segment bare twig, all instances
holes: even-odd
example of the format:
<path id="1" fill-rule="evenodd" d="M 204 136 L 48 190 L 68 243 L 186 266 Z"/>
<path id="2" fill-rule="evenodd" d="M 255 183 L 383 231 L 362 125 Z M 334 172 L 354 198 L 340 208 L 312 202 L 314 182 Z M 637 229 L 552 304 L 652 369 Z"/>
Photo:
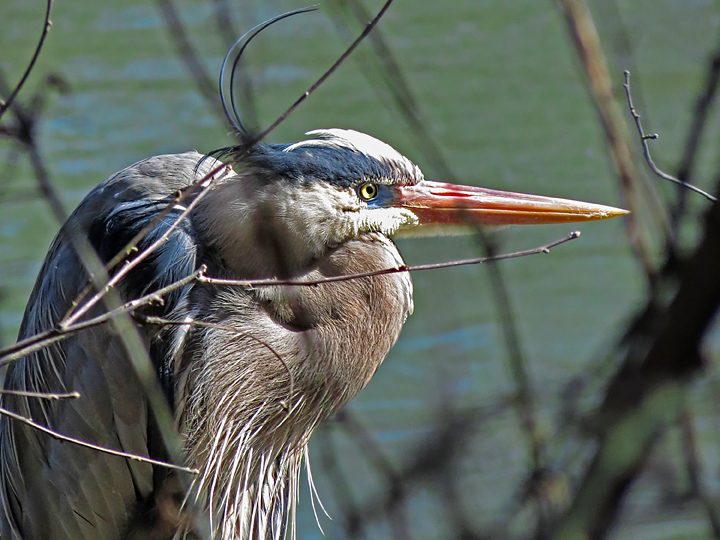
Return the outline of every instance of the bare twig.
<path id="1" fill-rule="evenodd" d="M 46 11 L 41 35 L 32 57 L 23 75 L 14 89 L 10 94 L 6 100 L 0 99 L 0 119 L 13 103 L 16 97 L 27 80 L 39 56 L 52 23 L 50 19 L 50 14 L 53 0 L 47 0 Z"/>
<path id="2" fill-rule="evenodd" d="M 336 415 L 336 419 L 348 435 L 354 440 L 365 457 L 389 484 L 386 490 L 394 502 L 392 509 L 388 508 L 396 538 L 405 539 L 410 539 L 406 504 L 409 497 L 408 486 L 399 475 L 388 458 L 383 453 L 378 443 L 371 435 L 366 427 L 349 411 L 343 410 Z"/>
<path id="3" fill-rule="evenodd" d="M 507 284 L 497 264 L 491 264 L 487 266 L 498 312 L 512 377 L 516 388 L 515 409 L 520 421 L 523 433 L 526 437 L 530 456 L 533 466 L 533 477 L 543 469 L 544 437 L 537 418 L 537 405 L 521 344 L 517 323 L 513 314 L 512 303 Z M 482 248 L 489 257 L 495 256 L 497 248 L 493 240 L 478 227 L 476 236 Z M 538 495 L 538 537 L 544 537 L 545 521 Z"/>
<path id="4" fill-rule="evenodd" d="M 364 526 L 365 521 L 361 515 L 358 505 L 353 496 L 354 491 L 351 487 L 351 483 L 343 471 L 339 457 L 343 454 L 337 447 L 334 436 L 335 430 L 327 427 L 332 425 L 331 420 L 320 426 L 325 428 L 325 432 L 321 435 L 313 435 L 317 438 L 323 437 L 323 444 L 318 445 L 323 471 L 329 480 L 336 506 L 340 509 L 344 521 L 345 535 L 350 539 L 368 538 Z"/>
<path id="5" fill-rule="evenodd" d="M 390 98 L 400 115 L 408 125 L 408 133 L 414 138 L 422 156 L 429 164 L 432 170 L 442 178 L 449 182 L 454 182 L 456 177 L 444 157 L 440 148 L 432 136 L 422 115 L 420 106 L 404 76 L 401 68 L 381 30 L 377 27 L 374 32 L 368 37 L 368 41 L 374 51 L 373 62 L 378 65 L 378 69 L 374 70 L 364 62 L 360 63 L 363 73 L 373 89 L 377 91 L 381 98 L 387 99 L 383 94 L 383 89 L 390 94 Z M 337 3 L 348 7 L 357 22 L 361 24 L 370 19 L 370 15 L 361 0 L 336 0 Z M 333 17 L 339 32 L 345 36 L 350 33 L 348 26 L 343 24 L 340 17 Z"/>
<path id="6" fill-rule="evenodd" d="M 395 273 L 431 270 L 484 263 L 544 253 L 549 253 L 550 249 L 580 237 L 580 231 L 575 231 L 567 236 L 545 245 L 526 250 L 484 257 L 420 265 L 405 265 L 368 272 L 331 277 L 310 281 L 284 280 L 237 280 L 214 278 L 205 276 L 205 267 L 201 268 L 193 274 L 185 278 L 144 296 L 123 304 L 105 313 L 78 323 L 66 324 L 29 337 L 1 350 L 0 351 L 0 367 L 27 355 L 68 338 L 69 336 L 88 328 L 104 324 L 128 313 L 133 313 L 138 309 L 151 303 L 160 301 L 167 294 L 195 282 L 215 285 L 236 286 L 246 288 L 276 286 L 315 286 L 327 283 L 339 282 Z"/>
<path id="7" fill-rule="evenodd" d="M 225 285 L 243 287 L 288 286 L 316 286 L 321 284 L 345 281 L 375 276 L 405 272 L 432 270 L 478 264 L 544 253 L 549 253 L 550 249 L 580 237 L 580 231 L 575 231 L 565 237 L 545 245 L 530 249 L 505 254 L 444 262 L 419 265 L 406 265 L 361 273 L 335 276 L 309 281 L 285 280 L 238 280 L 215 278 L 203 275 L 198 278 L 198 282 L 216 285 Z"/>
<path id="8" fill-rule="evenodd" d="M 182 444 L 174 424 L 173 418 L 152 367 L 147 350 L 139 335 L 138 330 L 125 312 L 112 319 L 112 323 L 122 345 L 127 352 L 129 361 L 138 376 L 148 400 L 149 407 L 155 416 L 160 437 L 172 459 L 179 462 L 183 459 Z M 44 196 L 48 202 L 55 218 L 61 223 L 65 221 L 66 213 L 43 162 L 34 134 L 34 118 L 26 114 L 14 103 L 13 109 L 23 130 L 23 138 L 17 140 L 26 146 L 34 172 Z M 69 224 L 61 230 L 61 234 L 76 253 L 80 262 L 96 288 L 100 291 L 103 282 L 108 280 L 107 272 L 86 236 L 75 226 Z M 109 290 L 104 302 L 110 309 L 123 305 L 119 295 L 113 290 Z"/>
<path id="9" fill-rule="evenodd" d="M 0 406 L 0 415 L 4 415 L 23 423 L 35 429 L 47 434 L 56 439 L 62 441 L 103 453 L 163 467 L 192 474 L 199 474 L 199 470 L 170 463 L 131 453 L 124 452 L 84 441 L 61 434 L 47 427 L 37 423 L 32 420 Z"/>
<path id="10" fill-rule="evenodd" d="M 646 160 L 652 171 L 659 177 L 672 182 L 676 184 L 701 195 L 713 202 L 717 200 L 716 197 L 693 185 L 685 182 L 671 175 L 664 172 L 657 167 L 652 158 L 649 149 L 648 140 L 656 140 L 659 134 L 645 134 L 642 126 L 641 119 L 633 103 L 630 88 L 630 72 L 626 69 L 624 72 L 625 81 L 624 85 L 629 110 L 635 122 L 643 148 L 643 152 Z"/>
<path id="11" fill-rule="evenodd" d="M 160 246 L 164 243 L 171 233 L 190 213 L 200 200 L 208 193 L 212 186 L 215 178 L 211 171 L 203 180 L 198 183 L 202 188 L 195 198 L 183 210 L 169 227 L 154 242 L 135 257 L 120 268 L 95 295 L 86 302 L 80 306 L 70 315 L 65 317 L 58 323 L 60 328 L 63 329 L 71 325 L 96 304 L 112 288 L 126 275 Z M 221 165 L 215 169 L 220 172 L 226 165 Z"/>
<path id="12" fill-rule="evenodd" d="M 703 237 L 693 254 L 684 261 L 673 266 L 664 265 L 658 285 L 666 295 L 654 295 L 636 319 L 640 321 L 623 338 L 624 362 L 608 386 L 604 400 L 594 419 L 597 431 L 595 453 L 574 496 L 573 503 L 552 537 L 557 540 L 575 538 L 604 538 L 617 517 L 624 496 L 640 473 L 657 438 L 682 413 L 683 399 L 689 381 L 703 370 L 704 366 L 700 352 L 701 345 L 716 316 L 720 302 L 720 267 L 707 261 L 720 260 L 720 204 L 714 203 L 705 216 Z"/>
<path id="13" fill-rule="evenodd" d="M 697 97 L 694 108 L 694 113 L 689 128 L 683 153 L 677 173 L 677 178 L 684 182 L 691 182 L 694 170 L 694 166 L 700 145 L 700 141 L 710 118 L 710 111 L 715 102 L 720 81 L 720 42 L 711 56 L 705 79 L 705 83 Z M 684 190 L 679 190 L 677 200 L 671 214 L 676 229 L 684 210 L 686 198 Z"/>
<path id="14" fill-rule="evenodd" d="M 720 515 L 713 499 L 706 491 L 703 485 L 702 472 L 702 466 L 697 446 L 697 439 L 694 428 L 694 420 L 693 415 L 687 404 L 683 408 L 679 419 L 686 464 L 686 468 L 690 482 L 690 488 L 693 496 L 697 498 L 704 508 L 715 540 L 720 540 Z"/>
<path id="15" fill-rule="evenodd" d="M 221 163 L 198 181 L 176 193 L 174 198 L 142 229 L 109 261 L 104 265 L 105 271 L 109 273 L 128 256 L 136 250 L 140 242 L 169 214 L 189 197 L 208 186 L 204 184 L 209 180 L 216 180 L 223 171 L 233 170 L 231 165 Z M 68 311 L 60 321 L 65 321 L 72 315 L 74 310 L 92 289 L 94 283 L 88 279 L 88 283 L 71 303 Z M 142 254 L 144 259 L 161 244 L 157 242 L 144 250 Z M 181 223 L 185 216 L 179 215 L 166 233 L 168 234 Z M 134 267 L 139 263 L 134 261 L 130 261 Z"/>
<path id="16" fill-rule="evenodd" d="M 75 334 L 86 329 L 104 324 L 117 318 L 154 302 L 162 302 L 162 297 L 173 291 L 186 286 L 197 280 L 205 270 L 204 266 L 193 274 L 145 296 L 130 301 L 116 308 L 103 313 L 95 317 L 75 324 L 69 325 L 64 328 L 57 327 L 34 335 L 20 341 L 0 351 L 0 367 L 27 355 L 38 351 L 58 342 L 62 341 Z"/>
<path id="17" fill-rule="evenodd" d="M 53 401 L 67 399 L 75 399 L 80 398 L 80 392 L 58 393 L 47 393 L 18 390 L 0 389 L 0 394 L 41 399 L 49 400 Z"/>

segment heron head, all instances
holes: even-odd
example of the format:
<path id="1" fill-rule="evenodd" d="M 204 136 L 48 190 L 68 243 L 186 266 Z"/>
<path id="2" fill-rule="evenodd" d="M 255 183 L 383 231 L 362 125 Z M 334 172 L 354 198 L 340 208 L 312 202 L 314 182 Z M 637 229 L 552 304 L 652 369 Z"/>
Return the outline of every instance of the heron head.
<path id="1" fill-rule="evenodd" d="M 291 204 L 278 213 L 291 219 L 293 226 L 327 243 L 338 243 L 363 233 L 376 232 L 389 236 L 406 234 L 424 236 L 450 234 L 480 225 L 545 224 L 599 220 L 626 214 L 625 210 L 590 203 L 425 180 L 420 168 L 389 145 L 366 134 L 351 130 L 326 129 L 307 132 L 315 138 L 288 145 L 264 145 L 252 154 L 252 162 L 270 171 L 274 177 L 291 179 L 284 185 L 287 195 L 276 199 Z"/>
<path id="2" fill-rule="evenodd" d="M 418 166 L 387 144 L 368 135 L 352 130 L 326 129 L 308 132 L 313 138 L 292 144 L 257 144 L 237 157 L 241 172 L 233 186 L 242 193 L 220 195 L 224 200 L 208 209 L 204 218 L 221 223 L 213 229 L 226 231 L 222 244 L 225 250 L 234 249 L 244 266 L 257 264 L 258 269 L 274 268 L 273 273 L 288 274 L 303 268 L 328 250 L 356 237 L 369 234 L 421 236 L 455 234 L 482 225 L 538 224 L 597 220 L 622 215 L 627 211 L 611 207 L 563 199 L 495 190 L 426 180 Z M 274 257 L 279 263 L 274 265 L 263 259 L 269 251 L 253 253 L 254 246 L 275 246 Z M 228 208 L 230 212 L 218 212 L 217 208 Z"/>

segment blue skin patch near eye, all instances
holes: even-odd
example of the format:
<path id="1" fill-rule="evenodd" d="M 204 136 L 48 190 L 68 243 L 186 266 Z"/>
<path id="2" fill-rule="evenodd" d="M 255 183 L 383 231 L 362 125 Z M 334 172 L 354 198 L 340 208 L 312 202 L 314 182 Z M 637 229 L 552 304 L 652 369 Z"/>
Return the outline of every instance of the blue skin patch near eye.
<path id="1" fill-rule="evenodd" d="M 394 196 L 389 186 L 382 184 L 374 184 L 377 190 L 377 195 L 371 200 L 365 201 L 360 194 L 360 190 L 365 183 L 364 183 L 356 188 L 359 197 L 367 204 L 368 208 L 372 208 L 372 209 L 390 206 L 393 200 Z"/>

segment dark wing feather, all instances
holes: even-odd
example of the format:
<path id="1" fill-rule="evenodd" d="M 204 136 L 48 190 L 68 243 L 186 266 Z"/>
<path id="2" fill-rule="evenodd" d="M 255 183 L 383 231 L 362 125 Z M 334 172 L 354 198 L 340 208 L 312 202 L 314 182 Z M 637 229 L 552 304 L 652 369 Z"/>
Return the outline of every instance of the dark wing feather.
<path id="1" fill-rule="evenodd" d="M 4 417 L 0 418 L 0 487 L 4 508 L 1 533 L 2 538 L 65 539 L 118 539 L 126 537 L 135 512 L 159 489 L 153 482 L 153 466 L 93 451 L 60 441 Z M 16 361 L 7 370 L 5 388 L 49 392 L 79 391 L 82 398 L 55 402 L 11 396 L 2 397 L 3 406 L 40 422 L 65 435 L 128 452 L 163 458 L 166 452 L 149 432 L 152 424 L 147 404 L 122 344 L 109 324 L 79 333 L 54 346 Z M 68 220 L 85 232 L 102 259 L 107 262 L 169 202 L 177 190 L 189 185 L 211 169 L 212 159 L 197 167 L 202 156 L 196 153 L 152 157 L 118 173 L 95 188 Z M 46 258 L 27 307 L 20 334 L 21 339 L 53 327 L 87 283 L 87 274 L 61 231 Z M 126 300 L 158 289 L 195 271 L 201 253 L 191 223 L 186 220 L 173 231 L 166 242 L 122 282 L 119 289 Z M 140 250 L 158 238 L 176 219 L 180 210 L 175 210 L 165 217 L 139 245 Z M 182 310 L 186 291 L 177 291 L 160 309 L 161 316 Z M 155 366 L 162 373 L 168 339 L 150 348 Z M 148 327 L 141 330 L 148 345 L 158 330 Z M 95 307 L 87 317 L 101 313 L 102 306 Z"/>

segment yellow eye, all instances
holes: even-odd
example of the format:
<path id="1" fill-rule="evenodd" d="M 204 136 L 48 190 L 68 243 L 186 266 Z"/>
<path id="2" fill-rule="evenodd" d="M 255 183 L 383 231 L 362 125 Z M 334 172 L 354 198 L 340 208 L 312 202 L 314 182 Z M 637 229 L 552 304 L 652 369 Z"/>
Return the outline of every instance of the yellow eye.
<path id="1" fill-rule="evenodd" d="M 378 186 L 372 183 L 366 183 L 359 187 L 358 192 L 360 197 L 364 200 L 368 201 L 373 199 L 377 196 L 378 192 Z"/>

